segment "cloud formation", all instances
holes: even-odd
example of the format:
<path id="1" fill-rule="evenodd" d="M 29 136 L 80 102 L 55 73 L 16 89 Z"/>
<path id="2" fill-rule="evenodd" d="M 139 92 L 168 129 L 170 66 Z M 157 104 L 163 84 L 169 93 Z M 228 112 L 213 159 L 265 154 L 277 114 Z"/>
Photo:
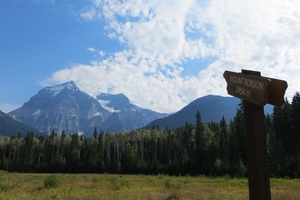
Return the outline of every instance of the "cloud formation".
<path id="1" fill-rule="evenodd" d="M 92 61 L 88 64 L 75 64 L 65 69 L 56 72 L 42 83 L 48 85 L 73 80 L 83 89 L 93 95 L 103 92 L 112 93 L 123 93 L 140 106 L 162 112 L 172 112 L 180 109 L 192 100 L 208 94 L 227 95 L 226 88 L 226 83 L 222 75 L 225 70 L 238 72 L 242 69 L 247 69 L 261 71 L 263 76 L 267 76 L 287 80 L 289 87 L 287 91 L 287 97 L 294 95 L 298 88 L 300 69 L 299 57 L 300 53 L 300 2 L 296 1 L 247 0 L 238 2 L 233 0 L 223 1 L 212 0 L 202 1 L 189 0 L 185 1 L 157 0 L 148 1 L 140 0 L 121 1 L 115 0 L 91 0 L 89 5 L 78 13 L 85 23 L 105 22 L 105 33 L 110 40 L 116 40 L 124 46 L 124 50 L 102 57 L 107 54 L 103 49 L 100 51 L 93 47 L 89 47 L 89 51 L 101 54 L 101 59 Z M 189 66 L 190 60 L 199 61 L 199 67 Z M 193 75 L 183 75 L 184 70 L 198 71 Z M 203 64 L 205 60 L 211 60 L 210 64 Z"/>

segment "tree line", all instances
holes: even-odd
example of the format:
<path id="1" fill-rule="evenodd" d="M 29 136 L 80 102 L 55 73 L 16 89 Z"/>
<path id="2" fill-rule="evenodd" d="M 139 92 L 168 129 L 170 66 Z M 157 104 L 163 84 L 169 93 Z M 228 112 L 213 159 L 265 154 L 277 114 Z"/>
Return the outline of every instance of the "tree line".
<path id="1" fill-rule="evenodd" d="M 67 134 L 63 131 L 59 134 L 53 131 L 49 136 L 37 135 L 29 131 L 24 138 L 21 134 L 10 137 L 0 135 L 0 170 L 15 172 L 80 173 L 115 173 L 138 174 L 156 174 L 161 173 L 173 175 L 206 175 L 215 176 L 228 175 L 238 177 L 247 176 L 247 158 L 243 105 L 241 101 L 233 120 L 227 123 L 224 117 L 218 122 L 202 123 L 200 111 L 196 111 L 194 124 L 187 123 L 179 128 L 173 130 L 161 129 L 154 125 L 151 130 L 143 129 L 130 132 L 105 133 L 96 129 L 91 137 L 85 137 L 77 133 Z M 265 116 L 268 157 L 271 177 L 281 177 L 300 178 L 300 96 L 298 92 L 294 96 L 291 103 L 286 99 L 284 105 L 280 107 L 274 107 L 272 115 Z"/>

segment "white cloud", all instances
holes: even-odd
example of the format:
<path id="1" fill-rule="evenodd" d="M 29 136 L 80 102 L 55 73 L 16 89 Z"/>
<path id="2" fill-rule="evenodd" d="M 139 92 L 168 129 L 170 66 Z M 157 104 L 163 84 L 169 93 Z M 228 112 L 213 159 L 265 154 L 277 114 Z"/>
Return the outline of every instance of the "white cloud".
<path id="1" fill-rule="evenodd" d="M 88 50 L 86 51 L 95 52 L 96 50 L 96 49 L 92 47 L 90 47 L 86 49 Z"/>
<path id="2" fill-rule="evenodd" d="M 99 52 L 98 50 L 98 55 L 100 55 L 102 57 L 106 55 L 106 53 L 105 52 L 100 50 Z"/>
<path id="3" fill-rule="evenodd" d="M 300 69 L 300 2 L 296 0 L 287 1 L 281 0 L 275 1 L 271 0 L 219 1 L 215 0 L 199 1 L 187 0 L 189 1 L 155 0 L 151 1 L 139 0 L 120 1 L 116 0 L 92 0 L 90 5 L 81 13 L 81 17 L 89 21 L 102 20 L 106 23 L 106 35 L 110 38 L 123 43 L 125 47 L 124 51 L 116 52 L 103 60 L 94 61 L 87 65 L 78 64 L 54 73 L 46 82 L 57 83 L 72 80 L 92 94 L 96 94 L 100 92 L 117 93 L 122 92 L 133 101 L 141 106 L 164 112 L 176 111 L 194 99 L 207 94 L 227 95 L 226 88 L 226 83 L 222 76 L 225 69 L 238 72 L 242 69 L 249 69 L 261 71 L 263 76 L 267 76 L 287 80 L 289 87 L 287 91 L 287 96 L 293 96 L 298 89 Z M 192 68 L 183 64 L 192 59 L 210 59 L 214 60 L 207 66 L 199 66 L 198 73 L 192 76 L 182 76 L 182 70 Z M 104 55 L 104 50 L 98 53 Z"/>
<path id="4" fill-rule="evenodd" d="M 90 7 L 92 8 L 86 9 L 80 13 L 80 16 L 85 19 L 89 21 L 93 20 L 95 17 L 101 17 L 101 14 L 97 14 L 94 7 Z"/>
<path id="5" fill-rule="evenodd" d="M 164 73 L 155 67 L 159 64 L 154 60 L 148 60 L 140 57 L 132 51 L 117 52 L 113 57 L 102 61 L 94 62 L 89 65 L 78 64 L 66 69 L 61 70 L 53 74 L 51 78 L 45 80 L 44 85 L 51 85 L 60 82 L 65 82 L 73 79 L 80 88 L 94 96 L 102 92 L 111 93 L 123 93 L 131 99 L 135 103 L 143 107 L 150 108 L 159 111 L 173 111 L 185 105 L 185 104 L 177 95 L 180 90 L 177 86 L 184 80 L 179 75 L 181 70 L 175 71 L 167 71 Z M 173 102 L 166 106 L 166 101 Z"/>
<path id="6" fill-rule="evenodd" d="M 214 0 L 203 6 L 197 21 L 201 28 L 208 23 L 213 29 L 203 32 L 214 39 L 214 49 L 219 51 L 219 59 L 215 62 L 219 62 L 220 69 L 226 65 L 228 58 L 232 61 L 232 65 L 226 68 L 239 72 L 241 68 L 246 68 L 261 71 L 263 75 L 287 80 L 289 84 L 287 92 L 289 96 L 293 95 L 297 90 L 297 86 L 299 82 L 297 77 L 300 71 L 299 60 L 296 55 L 299 55 L 300 35 L 300 11 L 299 13 L 300 3 L 297 1 L 242 1 L 237 2 L 232 0 L 221 2 Z M 210 71 L 211 65 L 208 69 Z"/>

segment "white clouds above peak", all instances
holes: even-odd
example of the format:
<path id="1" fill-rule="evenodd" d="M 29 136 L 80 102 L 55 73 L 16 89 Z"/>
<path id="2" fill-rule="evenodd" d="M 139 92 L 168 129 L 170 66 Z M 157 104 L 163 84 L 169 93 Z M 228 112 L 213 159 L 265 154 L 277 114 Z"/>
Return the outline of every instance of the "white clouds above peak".
<path id="1" fill-rule="evenodd" d="M 138 0 L 121 1 L 115 0 L 91 0 L 89 5 L 85 6 L 79 14 L 86 24 L 100 21 L 105 24 L 103 28 L 107 41 L 115 41 L 122 45 L 123 50 L 108 54 L 103 46 L 86 49 L 101 56 L 89 64 L 76 64 L 56 72 L 43 83 L 50 84 L 73 80 L 81 87 L 90 93 L 95 95 L 100 92 L 117 93 L 123 93 L 140 106 L 163 112 L 169 112 L 178 110 L 191 101 L 201 96 L 209 94 L 227 95 L 226 88 L 226 83 L 222 76 L 225 69 L 238 72 L 242 69 L 249 69 L 261 71 L 262 75 L 287 80 L 289 85 L 287 95 L 292 96 L 298 90 L 300 69 L 300 1 L 271 0 L 219 1 L 215 0 L 199 1 L 189 0 L 185 1 L 157 0 L 150 1 Z M 188 65 L 191 60 L 199 60 L 199 67 Z M 183 75 L 183 70 L 191 70 L 195 74 Z M 202 61 L 212 60 L 210 63 L 201 64 Z"/>

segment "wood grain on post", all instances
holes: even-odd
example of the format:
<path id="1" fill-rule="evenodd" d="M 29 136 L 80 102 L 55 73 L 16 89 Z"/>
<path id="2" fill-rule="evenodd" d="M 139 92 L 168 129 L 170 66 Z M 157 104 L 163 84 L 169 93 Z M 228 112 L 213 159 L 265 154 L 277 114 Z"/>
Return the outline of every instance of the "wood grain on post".
<path id="1" fill-rule="evenodd" d="M 249 190 L 249 194 L 250 200 L 270 200 L 271 198 L 270 188 L 269 171 L 267 155 L 266 131 L 265 126 L 265 119 L 263 106 L 257 105 L 248 101 L 244 100 L 244 107 L 245 121 L 247 149 L 248 174 Z M 256 72 L 244 70 L 242 70 L 242 73 L 247 74 L 251 74 L 255 75 L 260 76 L 260 72 Z"/>

